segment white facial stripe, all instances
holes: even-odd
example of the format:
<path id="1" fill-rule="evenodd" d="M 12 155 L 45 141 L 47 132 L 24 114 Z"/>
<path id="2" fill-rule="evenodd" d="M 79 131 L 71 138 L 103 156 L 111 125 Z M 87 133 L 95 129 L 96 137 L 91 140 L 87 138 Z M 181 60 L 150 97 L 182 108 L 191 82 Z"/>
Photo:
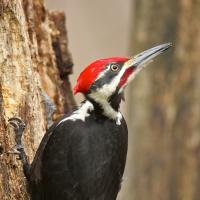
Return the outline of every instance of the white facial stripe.
<path id="1" fill-rule="evenodd" d="M 99 93 L 100 92 L 106 96 L 107 98 L 113 94 L 113 91 L 114 93 L 116 89 L 120 81 L 120 80 L 126 69 L 125 67 L 122 67 L 121 71 L 117 74 L 115 78 L 113 78 L 113 79 L 110 83 L 106 84 L 101 88 L 99 89 Z"/>
<path id="2" fill-rule="evenodd" d="M 98 75 L 96 80 L 94 81 L 96 81 L 104 76 L 106 75 L 104 74 L 108 73 L 106 72 L 110 70 L 110 67 L 108 67 L 105 69 Z"/>
<path id="3" fill-rule="evenodd" d="M 127 68 L 129 67 L 125 65 L 128 65 L 128 61 L 127 61 L 118 74 L 113 79 L 109 84 L 105 84 L 101 89 L 102 93 L 101 91 L 102 95 L 104 93 L 107 98 L 116 90 L 118 83 L 119 85 L 120 80 L 126 69 Z M 100 73 L 95 81 L 96 81 L 105 76 L 105 75 L 110 69 L 111 65 L 110 65 Z"/>
<path id="4" fill-rule="evenodd" d="M 115 92 L 118 85 L 125 71 L 130 65 L 127 61 L 125 64 L 117 75 L 113 79 L 110 83 L 103 85 L 103 87 L 98 89 L 90 94 L 89 95 L 95 102 L 99 103 L 103 110 L 103 114 L 108 117 L 115 120 L 117 125 L 120 125 L 121 123 L 122 116 L 120 112 L 118 112 L 113 109 L 108 101 L 108 98 Z M 100 74 L 96 80 L 103 77 L 110 68 L 109 66 L 108 68 L 101 73 Z"/>
<path id="5" fill-rule="evenodd" d="M 121 124 L 121 113 L 114 110 L 111 106 L 108 101 L 108 99 L 115 91 L 121 79 L 121 78 L 126 70 L 127 69 L 129 68 L 132 62 L 127 61 L 122 68 L 118 74 L 110 83 L 103 85 L 103 87 L 98 89 L 94 92 L 92 92 L 89 96 L 93 99 L 98 103 L 100 104 L 103 110 L 104 115 L 112 119 L 115 119 L 117 124 Z M 128 78 L 127 82 L 131 81 L 131 79 L 135 78 L 136 74 L 139 73 L 140 70 L 136 71 Z M 110 70 L 110 68 L 109 68 L 98 76 L 101 77 L 103 77 L 108 70 Z M 120 92 L 123 90 L 121 87 Z M 124 84 L 123 89 L 125 86 Z"/>
<path id="6" fill-rule="evenodd" d="M 89 113 L 87 112 L 94 110 L 94 108 L 91 102 L 87 101 L 81 105 L 79 109 L 73 112 L 71 116 L 70 114 L 70 116 L 63 119 L 57 124 L 57 126 L 62 123 L 68 120 L 76 121 L 77 120 L 85 121 L 85 118 L 89 116 Z"/>
<path id="7" fill-rule="evenodd" d="M 100 88 L 98 89 L 94 92 L 89 95 L 91 98 L 95 100 L 95 102 L 99 103 L 99 104 L 103 110 L 103 114 L 109 118 L 113 119 L 115 120 L 117 125 L 120 125 L 121 123 L 122 116 L 120 112 L 118 112 L 113 109 L 108 101 L 108 97 L 109 97 L 113 94 L 108 91 L 112 91 L 111 87 L 110 89 L 110 84 L 107 84 L 102 87 L 104 88 Z"/>
<path id="8" fill-rule="evenodd" d="M 122 116 L 121 113 L 116 111 L 113 109 L 108 101 L 108 99 L 115 91 L 120 81 L 120 80 L 126 69 L 126 67 L 122 67 L 121 71 L 118 74 L 110 83 L 103 85 L 103 87 L 98 89 L 90 94 L 89 95 L 91 98 L 95 100 L 95 102 L 99 103 L 103 110 L 103 114 L 108 117 L 112 119 L 116 120 L 116 124 L 118 125 L 122 124 L 121 123 Z M 98 78 L 101 77 L 103 77 L 108 70 L 110 70 L 110 67 L 109 67 L 101 74 L 100 74 Z"/>

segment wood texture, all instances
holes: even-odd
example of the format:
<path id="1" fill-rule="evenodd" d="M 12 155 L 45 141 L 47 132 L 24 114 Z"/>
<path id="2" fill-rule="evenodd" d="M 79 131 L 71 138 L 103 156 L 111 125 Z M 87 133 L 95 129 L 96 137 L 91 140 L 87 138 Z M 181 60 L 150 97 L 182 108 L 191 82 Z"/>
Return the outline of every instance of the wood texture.
<path id="1" fill-rule="evenodd" d="M 54 118 L 56 118 L 61 114 L 70 110 L 76 105 L 72 95 L 71 88 L 68 75 L 72 73 L 72 59 L 68 47 L 67 32 L 65 26 L 65 15 L 61 12 L 50 12 L 45 9 L 43 0 L 0 0 L 0 199 L 4 200 L 19 199 L 29 199 L 25 187 L 25 179 L 22 171 L 21 162 L 17 160 L 17 156 L 8 154 L 8 152 L 14 145 L 14 134 L 12 128 L 8 124 L 8 119 L 12 117 L 20 117 L 27 125 L 24 135 L 24 140 L 25 148 L 29 156 L 30 161 L 32 160 L 39 143 L 45 132 L 48 123 L 47 108 L 47 103 L 44 97 L 48 97 L 52 100 L 56 107 Z"/>

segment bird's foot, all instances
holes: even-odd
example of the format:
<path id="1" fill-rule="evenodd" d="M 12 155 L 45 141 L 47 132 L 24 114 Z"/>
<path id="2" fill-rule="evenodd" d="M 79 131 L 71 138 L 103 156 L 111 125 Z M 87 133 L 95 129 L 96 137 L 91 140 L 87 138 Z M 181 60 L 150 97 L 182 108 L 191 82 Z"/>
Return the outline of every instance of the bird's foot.
<path id="1" fill-rule="evenodd" d="M 20 150 L 24 148 L 21 146 L 15 145 L 15 146 L 11 148 L 11 149 L 6 152 L 9 154 L 13 154 L 20 155 Z M 19 159 L 20 159 L 20 158 L 19 157 Z"/>
<path id="2" fill-rule="evenodd" d="M 12 117 L 14 118 L 10 118 L 8 121 L 10 125 L 11 124 L 13 127 L 15 132 L 19 135 L 21 134 L 22 137 L 22 134 L 26 126 L 24 122 L 19 118 L 15 117 Z"/>
<path id="3" fill-rule="evenodd" d="M 23 167 L 24 173 L 28 180 L 29 176 L 30 164 L 29 164 L 26 153 L 25 152 L 24 147 L 22 143 L 22 137 L 24 130 L 26 126 L 24 122 L 20 119 L 15 117 L 8 119 L 9 124 L 13 127 L 15 135 L 15 139 L 16 145 L 7 152 L 10 154 L 15 154 L 19 155 L 19 160 L 21 160 Z"/>
<path id="4" fill-rule="evenodd" d="M 26 126 L 24 122 L 20 119 L 15 117 L 8 119 L 9 124 L 13 127 L 15 135 L 15 139 L 16 145 L 8 152 L 11 153 L 16 154 L 20 154 L 21 150 L 25 148 L 23 147 L 22 142 L 22 137 L 24 130 Z"/>

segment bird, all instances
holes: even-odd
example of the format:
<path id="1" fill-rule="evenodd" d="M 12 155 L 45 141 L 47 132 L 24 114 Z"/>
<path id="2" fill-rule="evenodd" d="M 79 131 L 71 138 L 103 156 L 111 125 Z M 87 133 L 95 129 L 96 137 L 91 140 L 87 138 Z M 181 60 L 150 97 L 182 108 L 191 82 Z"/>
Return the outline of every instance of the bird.
<path id="1" fill-rule="evenodd" d="M 126 87 L 147 64 L 155 57 L 171 47 L 171 43 L 165 43 L 149 49 L 133 57 L 115 57 L 100 59 L 93 62 L 84 69 L 81 73 L 74 88 L 74 94 L 81 93 L 84 95 L 85 99 L 78 108 L 67 114 L 52 125 L 44 136 L 41 142 L 31 165 L 28 162 L 20 139 L 24 128 L 24 124 L 16 118 L 10 119 L 10 124 L 13 125 L 17 135 L 17 147 L 24 167 L 24 171 L 27 178 L 29 192 L 32 200 L 116 200 L 118 193 L 120 190 L 126 162 L 128 143 L 128 130 L 126 122 L 120 111 L 120 104 L 124 97 L 124 91 Z M 19 128 L 21 123 L 23 128 Z"/>

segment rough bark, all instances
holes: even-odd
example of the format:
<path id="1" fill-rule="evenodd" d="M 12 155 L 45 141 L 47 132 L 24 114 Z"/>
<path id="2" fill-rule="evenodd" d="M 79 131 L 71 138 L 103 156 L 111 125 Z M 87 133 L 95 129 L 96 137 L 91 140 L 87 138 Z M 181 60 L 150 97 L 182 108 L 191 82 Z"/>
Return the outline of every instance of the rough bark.
<path id="1" fill-rule="evenodd" d="M 125 199 L 136 200 L 153 200 L 157 199 L 164 200 L 197 200 L 200 196 L 200 126 L 200 93 L 199 89 L 200 81 L 200 64 L 199 60 L 200 44 L 200 28 L 199 24 L 200 14 L 200 1 L 191 0 L 182 0 L 178 1 L 168 0 L 135 0 L 134 26 L 133 31 L 134 45 L 132 49 L 134 53 L 138 52 L 157 44 L 171 41 L 174 47 L 151 64 L 132 84 L 129 90 L 130 95 L 128 100 L 131 107 L 128 114 L 129 124 L 132 124 L 129 135 L 129 157 L 127 178 L 124 187 Z"/>
<path id="2" fill-rule="evenodd" d="M 17 160 L 17 156 L 8 154 L 8 152 L 14 145 L 14 135 L 12 127 L 8 125 L 8 119 L 12 117 L 19 117 L 25 122 L 27 126 L 24 133 L 24 142 L 25 148 L 29 156 L 30 161 L 32 160 L 39 143 L 45 132 L 46 128 L 50 122 L 50 117 L 48 114 L 49 105 L 47 100 L 51 99 L 57 108 L 55 112 L 55 119 L 64 112 L 70 111 L 75 105 L 68 76 L 72 71 L 72 60 L 68 48 L 67 32 L 65 28 L 65 15 L 61 12 L 50 12 L 45 9 L 43 0 L 0 0 L 0 199 L 4 200 L 17 199 L 28 199 L 25 186 L 25 179 L 22 170 L 21 162 Z"/>

